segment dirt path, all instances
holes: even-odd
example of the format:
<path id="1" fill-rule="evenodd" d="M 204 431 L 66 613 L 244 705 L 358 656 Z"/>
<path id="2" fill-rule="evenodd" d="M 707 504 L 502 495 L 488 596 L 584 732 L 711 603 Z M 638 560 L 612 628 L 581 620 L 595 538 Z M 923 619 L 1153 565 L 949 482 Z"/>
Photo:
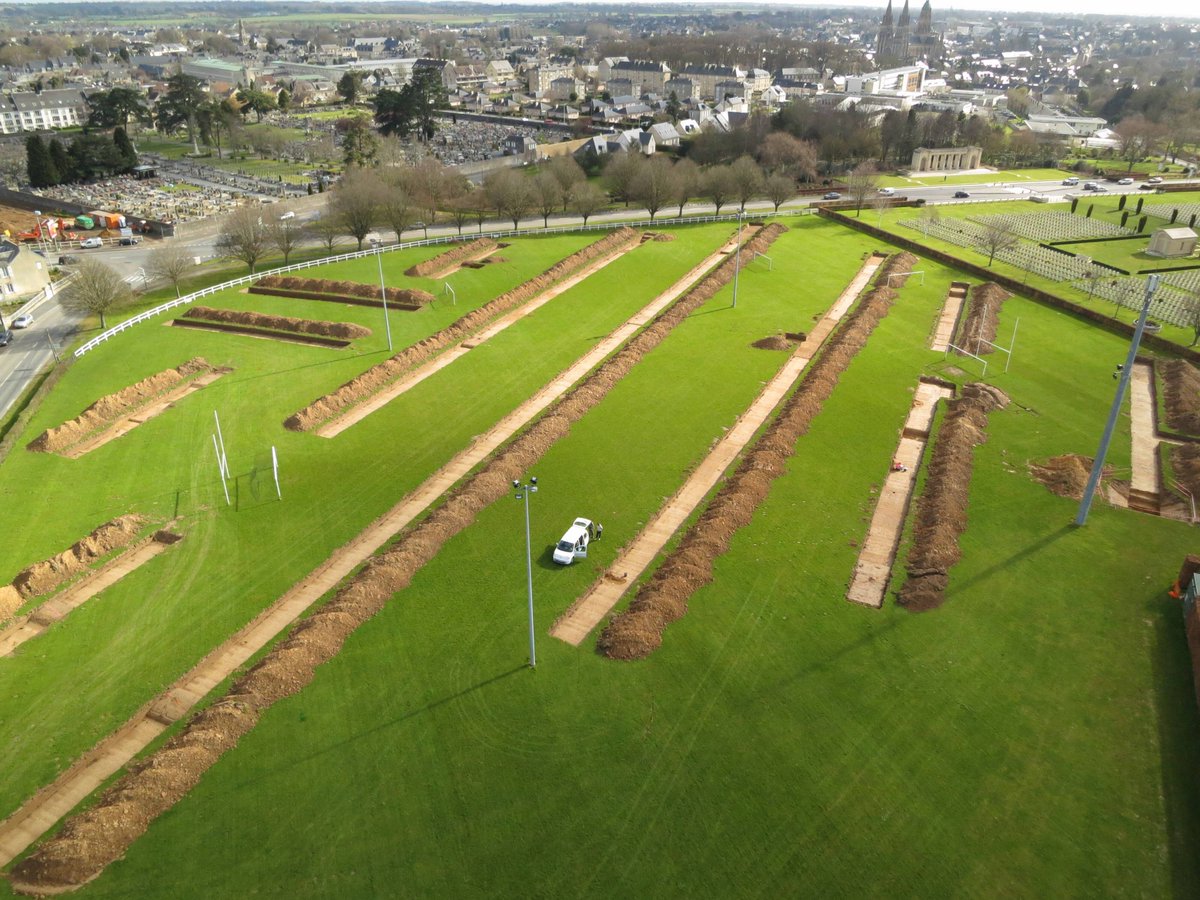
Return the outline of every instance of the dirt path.
<path id="1" fill-rule="evenodd" d="M 1157 416 L 1154 393 L 1154 369 L 1150 363 L 1136 362 L 1133 367 L 1130 384 L 1131 476 L 1128 498 L 1128 508 L 1157 515 L 1161 513 L 1161 498 L 1159 486 L 1159 474 Z"/>
<path id="2" fill-rule="evenodd" d="M 72 459 L 78 458 L 91 451 L 132 431 L 138 426 L 168 410 L 176 402 L 190 394 L 211 384 L 230 371 L 226 368 L 208 371 L 162 395 L 152 403 L 127 416 L 117 419 L 99 433 L 72 446 L 60 454 Z"/>
<path id="3" fill-rule="evenodd" d="M 700 263 L 538 392 L 481 436 L 375 522 L 208 655 L 164 693 L 141 708 L 125 724 L 88 751 L 52 783 L 39 791 L 0 824 L 0 866 L 7 865 L 162 733 L 212 689 L 269 642 L 500 445 L 540 413 L 724 259 L 734 245 L 732 241 Z"/>
<path id="4" fill-rule="evenodd" d="M 481 261 L 499 252 L 500 248 L 497 245 L 476 254 L 467 257 L 439 271 L 423 276 L 423 277 L 436 280 L 446 278 L 463 268 L 467 263 Z"/>
<path id="5" fill-rule="evenodd" d="M 635 538 L 620 553 L 609 569 L 608 575 L 602 577 L 556 621 L 550 634 L 577 647 L 615 606 L 630 585 L 634 584 L 674 534 L 716 483 L 770 414 L 787 395 L 811 360 L 859 295 L 886 257 L 871 256 L 831 308 L 749 407 L 693 472 L 678 491 Z"/>
<path id="6" fill-rule="evenodd" d="M 635 244 L 621 249 L 592 263 L 498 319 L 460 343 L 446 350 L 381 391 L 355 406 L 345 414 L 330 420 L 313 432 L 322 437 L 331 438 L 341 433 L 466 354 L 473 349 L 578 284 L 639 245 Z"/>
<path id="7" fill-rule="evenodd" d="M 952 282 L 945 300 L 931 344 L 931 349 L 935 351 L 944 352 L 948 351 L 967 295 L 968 284 L 964 282 Z"/>
<path id="8" fill-rule="evenodd" d="M 175 541 L 158 540 L 156 535 L 122 553 L 94 572 L 34 609 L 0 632 L 0 657 L 11 656 L 17 647 L 47 630 L 50 626 L 166 549 Z"/>
<path id="9" fill-rule="evenodd" d="M 918 387 L 893 460 L 906 467 L 906 471 L 888 471 L 852 578 L 846 599 L 867 606 L 881 609 L 887 588 L 921 461 L 931 428 L 937 400 L 953 397 L 953 391 L 947 387 L 921 382 Z"/>

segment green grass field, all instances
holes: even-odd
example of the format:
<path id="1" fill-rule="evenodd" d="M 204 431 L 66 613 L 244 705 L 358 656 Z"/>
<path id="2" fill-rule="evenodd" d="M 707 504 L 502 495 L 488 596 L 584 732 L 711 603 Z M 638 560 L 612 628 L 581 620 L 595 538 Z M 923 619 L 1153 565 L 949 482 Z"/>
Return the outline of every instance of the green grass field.
<path id="1" fill-rule="evenodd" d="M 542 488 L 531 503 L 539 667 L 526 669 L 522 508 L 510 499 L 489 506 L 296 696 L 282 702 L 82 896 L 616 896 L 1190 896 L 1197 891 L 1199 721 L 1179 609 L 1164 594 L 1195 535 L 1186 525 L 1098 505 L 1085 529 L 1069 527 L 1075 506 L 1031 481 L 1026 463 L 1056 454 L 1094 452 L 1125 344 L 1118 337 L 1017 297 L 1003 307 L 1000 335 L 1022 323 L 1010 374 L 988 373 L 1014 402 L 991 416 L 987 442 L 977 449 L 963 553 L 943 608 L 923 614 L 855 607 L 843 595 L 920 374 L 971 381 L 980 364 L 926 350 L 948 284 L 962 275 L 926 260 L 842 379 L 763 505 L 650 660 L 620 664 L 547 637 L 548 628 L 674 490 L 786 358 L 749 344 L 776 331 L 808 331 L 878 242 L 814 217 L 787 221 L 792 230 L 741 272 L 736 310 L 728 286 L 678 328 L 533 468 Z M 102 520 L 134 508 L 167 519 L 178 509 L 187 539 L 0 664 L 0 746 L 7 750 L 0 800 L 3 815 L 410 488 L 720 244 L 729 225 L 679 228 L 675 242 L 644 244 L 333 440 L 282 431 L 283 417 L 382 357 L 365 346 L 340 352 L 141 325 L 76 363 L 33 420 L 29 436 L 76 413 L 100 394 L 196 354 L 237 371 L 115 442 L 75 462 L 14 449 L 0 470 L 10 537 L 0 549 L 6 572 L 59 549 Z M 501 252 L 511 262 L 454 274 L 459 305 L 392 316 L 398 346 L 409 344 L 595 237 L 523 238 Z M 378 324 L 379 311 L 226 293 L 206 303 Z M 549 547 L 576 514 L 604 521 L 605 535 L 584 562 L 563 570 L 549 561 Z M 237 484 L 238 509 L 224 509 L 208 442 L 212 408 L 219 408 Z M 277 503 L 260 469 L 271 444 L 280 447 L 285 501 Z M 327 266 L 327 277 L 371 280 L 375 261 Z M 1129 468 L 1128 418 L 1123 418 L 1108 461 Z M 435 251 L 389 253 L 392 273 Z"/>

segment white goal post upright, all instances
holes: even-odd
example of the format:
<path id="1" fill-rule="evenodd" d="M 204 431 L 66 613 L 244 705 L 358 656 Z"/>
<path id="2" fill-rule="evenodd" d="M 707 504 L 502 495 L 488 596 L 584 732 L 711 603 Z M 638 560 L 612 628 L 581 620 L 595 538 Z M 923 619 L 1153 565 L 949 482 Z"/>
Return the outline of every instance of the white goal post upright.
<path id="1" fill-rule="evenodd" d="M 1004 372 L 1008 373 L 1015 342 L 1019 321 L 1019 317 L 1015 322 L 1010 344 L 1008 348 L 1002 346 L 995 343 L 979 337 L 975 338 L 977 342 L 986 344 L 996 350 L 1006 354 L 1006 360 Z"/>
<path id="2" fill-rule="evenodd" d="M 215 453 L 217 458 L 219 474 L 227 505 L 231 505 L 225 474 L 224 464 L 222 460 L 222 455 L 218 444 L 217 435 L 211 435 Z"/>
<path id="3" fill-rule="evenodd" d="M 907 273 L 892 273 L 887 275 L 886 282 L 889 287 L 892 283 L 892 279 L 897 278 L 907 279 L 907 278 L 919 275 L 920 277 L 920 285 L 924 286 L 925 270 L 918 270 Z"/>
<path id="4" fill-rule="evenodd" d="M 449 282 L 444 282 L 443 291 L 443 295 L 448 293 L 452 299 L 452 305 L 456 305 L 456 292 Z"/>
<path id="5" fill-rule="evenodd" d="M 983 369 L 980 377 L 986 377 L 988 361 L 977 355 L 967 350 L 952 343 L 948 343 L 946 352 L 944 358 L 948 359 L 950 350 L 954 350 L 971 357 L 982 363 Z"/>
<path id="6" fill-rule="evenodd" d="M 214 416 L 216 431 L 214 438 L 215 443 L 218 447 L 218 460 L 221 470 L 223 478 L 229 478 L 229 468 L 219 420 L 219 416 L 216 410 L 214 410 Z"/>
<path id="7" fill-rule="evenodd" d="M 272 466 L 274 481 L 278 499 L 282 501 L 279 478 L 279 471 L 277 454 L 275 446 L 272 445 L 271 450 Z"/>

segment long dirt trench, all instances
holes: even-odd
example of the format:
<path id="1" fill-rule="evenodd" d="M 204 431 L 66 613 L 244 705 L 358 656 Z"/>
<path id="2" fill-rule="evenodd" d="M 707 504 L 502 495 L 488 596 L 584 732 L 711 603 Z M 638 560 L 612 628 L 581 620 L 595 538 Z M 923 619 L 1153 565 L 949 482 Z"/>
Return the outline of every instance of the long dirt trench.
<path id="1" fill-rule="evenodd" d="M 904 470 L 888 471 L 858 559 L 847 596 L 849 601 L 881 609 L 900 541 L 904 523 L 916 482 L 917 475 L 931 429 L 937 401 L 954 396 L 949 387 L 920 381 L 893 460 L 903 466 Z"/>
<path id="2" fill-rule="evenodd" d="M 331 438 L 346 430 L 480 345 L 543 306 L 640 245 L 634 244 L 617 250 L 598 259 L 544 291 L 457 344 L 449 348 L 389 386 L 356 405 L 343 415 L 333 418 L 314 430 L 319 437 Z"/>
<path id="3" fill-rule="evenodd" d="M 753 402 L 698 466 L 677 492 L 619 555 L 608 570 L 614 577 L 601 576 L 553 625 L 550 635 L 577 647 L 616 605 L 629 586 L 636 583 L 673 535 L 700 503 L 761 426 L 787 395 L 825 341 L 868 283 L 886 257 L 872 254 L 822 319 Z"/>
<path id="4" fill-rule="evenodd" d="M 101 741 L 0 824 L 0 866 L 6 866 L 196 704 L 353 571 L 493 451 L 553 403 L 560 396 L 721 263 L 737 244 L 731 239 L 590 350 L 575 363 L 446 464 L 390 510 L 203 659 L 170 688 L 137 711 L 123 726 Z"/>
<path id="5" fill-rule="evenodd" d="M 1129 507 L 1137 510 L 1159 514 L 1161 506 L 1159 479 L 1157 418 L 1153 386 L 1154 370 L 1151 364 L 1143 362 L 1134 362 L 1130 383 L 1131 477 L 1129 496 Z"/>

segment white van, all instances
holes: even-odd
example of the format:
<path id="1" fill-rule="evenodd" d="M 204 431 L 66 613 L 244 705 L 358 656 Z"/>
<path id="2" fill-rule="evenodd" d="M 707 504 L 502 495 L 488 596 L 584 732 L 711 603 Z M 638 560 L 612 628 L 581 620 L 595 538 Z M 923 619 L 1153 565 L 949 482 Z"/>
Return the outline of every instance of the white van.
<path id="1" fill-rule="evenodd" d="M 587 558 L 587 546 L 594 536 L 594 526 L 590 519 L 583 518 L 576 518 L 557 544 L 553 553 L 553 562 L 563 565 L 568 565 L 577 559 Z"/>
<path id="2" fill-rule="evenodd" d="M 103 240 L 99 237 L 89 237 L 80 242 L 80 247 L 83 249 L 91 249 L 103 247 Z"/>

